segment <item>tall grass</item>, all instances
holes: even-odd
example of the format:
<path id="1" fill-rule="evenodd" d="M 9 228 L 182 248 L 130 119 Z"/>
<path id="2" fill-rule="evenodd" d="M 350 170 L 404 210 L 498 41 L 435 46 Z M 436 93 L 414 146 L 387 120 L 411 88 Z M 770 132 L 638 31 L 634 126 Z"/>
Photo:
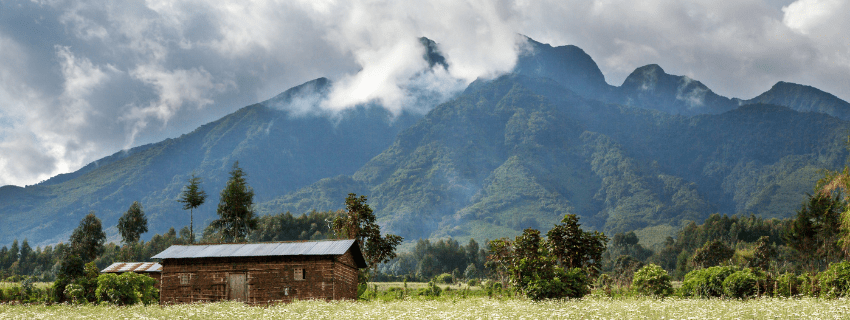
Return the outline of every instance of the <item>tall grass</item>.
<path id="1" fill-rule="evenodd" d="M 619 319 L 838 319 L 850 319 L 850 299 L 803 299 L 767 298 L 746 300 L 690 299 L 675 298 L 660 300 L 648 298 L 631 298 L 615 299 L 594 297 L 577 300 L 533 302 L 528 300 L 514 299 L 502 300 L 483 298 L 472 298 L 452 300 L 420 300 L 356 302 L 350 301 L 337 302 L 301 301 L 290 304 L 261 307 L 251 307 L 235 302 L 157 306 L 136 305 L 127 307 L 82 305 L 16 305 L 0 304 L 0 319 L 80 319 L 84 318 L 137 319 L 372 319 Z"/>

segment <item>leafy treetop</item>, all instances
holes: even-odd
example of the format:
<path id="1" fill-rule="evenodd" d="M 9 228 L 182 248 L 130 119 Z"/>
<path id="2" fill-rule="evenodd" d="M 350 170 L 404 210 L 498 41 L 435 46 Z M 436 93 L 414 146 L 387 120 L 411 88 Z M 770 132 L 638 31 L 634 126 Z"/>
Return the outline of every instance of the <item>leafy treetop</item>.
<path id="1" fill-rule="evenodd" d="M 117 227 L 122 237 L 125 244 L 130 244 L 138 242 L 140 238 L 140 235 L 148 231 L 148 222 L 141 205 L 138 201 L 134 201 L 130 207 L 119 219 Z"/>
<path id="2" fill-rule="evenodd" d="M 367 203 L 367 197 L 363 195 L 357 197 L 355 193 L 350 193 L 345 201 L 346 211 L 343 215 L 336 218 L 332 223 L 334 231 L 339 238 L 357 239 L 363 249 L 363 255 L 370 267 L 375 270 L 379 264 L 388 262 L 396 257 L 395 248 L 403 241 L 402 237 L 391 234 L 387 234 L 381 237 L 380 226 L 375 223 L 376 218 L 372 210 Z"/>

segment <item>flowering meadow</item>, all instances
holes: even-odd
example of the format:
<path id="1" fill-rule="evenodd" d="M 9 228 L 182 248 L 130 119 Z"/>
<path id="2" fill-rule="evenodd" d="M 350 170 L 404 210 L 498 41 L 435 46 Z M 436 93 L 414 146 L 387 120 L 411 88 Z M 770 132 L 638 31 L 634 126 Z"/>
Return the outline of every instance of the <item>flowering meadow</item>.
<path id="1" fill-rule="evenodd" d="M 473 298 L 450 300 L 415 300 L 342 302 L 302 301 L 290 304 L 261 307 L 252 307 L 236 302 L 160 306 L 156 305 L 147 306 L 139 305 L 121 307 L 110 305 L 20 305 L 0 304 L 0 319 L 77 319 L 86 318 L 131 319 L 473 319 L 709 319 L 850 319 L 850 300 L 846 299 L 784 298 L 763 298 L 747 300 L 693 299 L 670 298 L 662 300 L 647 298 L 613 298 L 589 297 L 578 300 L 550 301 L 537 302 L 521 299 L 505 299 Z"/>

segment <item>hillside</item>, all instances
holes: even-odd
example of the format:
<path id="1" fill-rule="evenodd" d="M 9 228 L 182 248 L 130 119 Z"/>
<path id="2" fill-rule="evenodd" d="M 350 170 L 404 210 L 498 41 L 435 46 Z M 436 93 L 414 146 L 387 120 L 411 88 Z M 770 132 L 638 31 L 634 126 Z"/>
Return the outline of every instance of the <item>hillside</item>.
<path id="1" fill-rule="evenodd" d="M 295 87 L 269 100 L 243 108 L 179 137 L 115 153 L 72 173 L 58 175 L 38 185 L 25 187 L 0 186 L 0 242 L 26 238 L 34 245 L 63 242 L 85 214 L 94 210 L 114 240 L 116 219 L 135 201 L 142 202 L 150 224 L 150 235 L 189 224 L 187 215 L 176 200 L 192 171 L 204 179 L 202 187 L 211 196 L 195 213 L 196 231 L 214 218 L 218 195 L 234 162 L 238 160 L 255 192 L 258 214 L 340 209 L 348 192 L 367 195 L 385 229 L 411 239 L 437 237 L 475 238 L 481 240 L 518 234 L 525 227 L 546 229 L 568 212 L 578 214 L 583 225 L 611 233 L 637 229 L 642 244 L 658 243 L 687 221 L 701 221 L 711 213 L 751 213 L 766 217 L 791 216 L 819 176 L 818 169 L 841 167 L 848 155 L 842 143 L 850 127 L 846 120 L 848 103 L 815 88 L 782 82 L 751 101 L 719 96 L 697 80 L 668 74 L 657 64 L 638 68 L 619 86 L 609 85 L 592 58 L 576 46 L 553 47 L 529 39 L 529 49 L 520 56 L 513 73 L 473 82 L 458 96 L 433 108 L 425 115 L 410 113 L 394 115 L 377 105 L 359 106 L 340 113 L 329 113 L 308 108 L 333 86 L 323 77 Z M 447 66 L 435 42 L 421 38 L 429 65 Z M 294 106 L 305 106 L 312 111 L 293 113 Z"/>
<path id="2" fill-rule="evenodd" d="M 721 114 L 690 117 L 584 99 L 551 79 L 520 76 L 505 76 L 492 81 L 475 84 L 460 97 L 437 107 L 417 124 L 401 133 L 393 145 L 350 176 L 323 180 L 304 189 L 264 204 L 268 210 L 302 212 L 308 208 L 331 209 L 348 191 L 370 195 L 370 203 L 389 230 L 411 239 L 446 236 L 482 239 L 514 235 L 527 226 L 546 229 L 568 212 L 580 215 L 584 224 L 608 232 L 643 230 L 643 235 L 669 233 L 686 221 L 701 221 L 712 213 L 752 213 L 767 217 L 786 217 L 793 214 L 818 177 L 817 169 L 839 167 L 847 155 L 840 141 L 849 128 L 848 123 L 821 113 L 801 113 L 777 105 L 749 105 Z"/>
<path id="3" fill-rule="evenodd" d="M 350 174 L 391 144 L 398 132 L 414 123 L 421 115 L 406 113 L 395 117 L 383 108 L 376 106 L 362 106 L 336 115 L 324 114 L 293 114 L 284 108 L 296 98 L 324 93 L 331 83 L 322 78 L 291 89 L 265 102 L 245 107 L 217 121 L 205 125 L 180 137 L 123 151 L 95 162 L 74 173 L 57 176 L 38 185 L 23 188 L 8 186 L 0 190 L 0 242 L 10 242 L 15 238 L 29 238 L 30 242 L 36 244 L 64 241 L 82 217 L 93 210 L 103 221 L 109 235 L 114 236 L 117 220 L 134 200 L 142 202 L 152 232 L 161 233 L 172 227 L 180 228 L 188 224 L 189 218 L 176 200 L 192 171 L 203 178 L 202 188 L 210 195 L 206 204 L 195 210 L 196 229 L 214 217 L 219 191 L 224 187 L 228 172 L 236 160 L 248 175 L 248 181 L 255 191 L 257 201 L 263 201 L 295 190 L 330 175 Z"/>

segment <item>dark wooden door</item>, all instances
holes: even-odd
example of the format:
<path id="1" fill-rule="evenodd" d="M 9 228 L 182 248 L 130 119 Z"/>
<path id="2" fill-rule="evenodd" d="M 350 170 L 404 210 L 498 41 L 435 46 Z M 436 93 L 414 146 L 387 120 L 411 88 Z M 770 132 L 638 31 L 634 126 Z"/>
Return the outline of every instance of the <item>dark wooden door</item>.
<path id="1" fill-rule="evenodd" d="M 248 291 L 247 288 L 246 273 L 233 273 L 228 275 L 229 297 L 230 300 L 242 301 L 243 302 L 247 301 L 247 295 Z"/>

